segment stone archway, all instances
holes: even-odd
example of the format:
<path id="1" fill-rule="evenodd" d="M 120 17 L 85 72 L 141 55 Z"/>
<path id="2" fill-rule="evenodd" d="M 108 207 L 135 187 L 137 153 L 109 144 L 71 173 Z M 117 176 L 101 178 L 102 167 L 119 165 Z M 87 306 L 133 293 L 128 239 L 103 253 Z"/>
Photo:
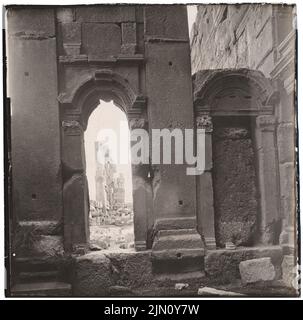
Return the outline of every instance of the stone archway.
<path id="1" fill-rule="evenodd" d="M 100 99 L 107 101 L 113 100 L 114 104 L 123 110 L 126 114 L 131 128 L 138 127 L 147 128 L 147 123 L 145 109 L 145 100 L 141 97 L 136 97 L 126 80 L 119 75 L 107 70 L 97 70 L 94 75 L 85 82 L 80 84 L 78 88 L 70 93 L 60 97 L 62 109 L 61 117 L 62 125 L 62 151 L 63 189 L 64 231 L 64 240 L 65 250 L 70 251 L 78 251 L 86 248 L 89 238 L 89 201 L 85 159 L 83 134 L 87 126 L 88 119 L 93 110 L 98 106 Z M 132 172 L 134 182 L 133 187 L 135 238 L 135 246 L 138 251 L 146 248 L 147 234 L 147 203 L 143 199 L 147 199 L 146 190 L 150 190 L 144 177 L 147 177 L 148 165 L 133 165 Z M 146 186 L 140 189 L 140 183 Z"/>
<path id="2" fill-rule="evenodd" d="M 225 118 L 243 130 L 243 118 L 253 125 L 250 134 L 246 128 L 246 133 L 253 136 L 254 144 L 253 150 L 250 142 L 247 152 L 255 152 L 256 160 L 250 177 L 256 176 L 259 198 L 255 195 L 247 194 L 251 202 L 258 201 L 258 205 L 252 205 L 252 211 L 256 210 L 260 211 L 258 215 L 258 225 L 259 241 L 265 244 L 274 244 L 276 236 L 275 224 L 279 223 L 281 219 L 280 215 L 279 200 L 278 175 L 277 157 L 275 149 L 275 105 L 277 101 L 277 92 L 269 79 L 265 78 L 262 72 L 246 69 L 228 70 L 204 70 L 194 75 L 194 102 L 197 127 L 206 129 L 206 171 L 198 177 L 197 186 L 198 208 L 198 228 L 204 237 L 206 245 L 209 249 L 215 249 L 219 241 L 216 237 L 216 230 L 218 230 L 217 212 L 214 203 L 214 199 L 219 202 L 216 185 L 214 170 L 214 157 L 218 148 L 214 148 L 214 137 L 220 135 L 218 126 L 214 126 L 213 122 L 218 123 Z M 252 185 L 246 188 L 248 193 L 256 193 L 255 187 Z M 231 180 L 229 184 L 237 183 L 236 178 Z M 234 189 L 233 194 L 237 194 Z"/>
<path id="3" fill-rule="evenodd" d="M 12 129 L 15 146 L 13 152 L 14 210 L 17 216 L 29 223 L 56 226 L 56 239 L 60 244 L 64 240 L 66 252 L 86 247 L 88 239 L 88 200 L 83 143 L 83 135 L 89 115 L 98 103 L 98 99 L 111 100 L 126 112 L 131 127 L 148 128 L 149 135 L 153 129 L 194 129 L 189 39 L 186 6 L 148 6 L 143 5 L 125 6 L 97 5 L 93 6 L 62 6 L 45 9 L 37 8 L 29 14 L 28 10 L 18 9 L 11 15 L 11 26 L 10 45 L 21 45 L 19 54 L 12 56 L 11 64 L 16 66 L 10 78 L 19 90 L 13 94 L 15 112 Z M 162 261 L 168 259 L 179 264 L 182 270 L 185 261 L 198 258 L 197 266 L 199 270 L 204 252 L 202 240 L 196 229 L 196 178 L 187 174 L 188 163 L 168 165 L 162 164 L 133 166 L 133 190 L 135 218 L 135 246 L 137 250 L 152 249 L 154 262 L 161 264 L 161 272 L 169 272 L 168 264 Z M 21 150 L 26 146 L 30 152 L 29 160 L 25 165 L 22 153 L 14 150 Z M 34 91 L 38 94 L 24 97 L 24 84 L 26 79 L 29 86 L 27 92 Z M 43 19 L 45 34 L 41 35 L 40 25 Z M 46 235 L 50 233 L 47 226 L 43 231 Z M 18 58 L 22 50 L 23 59 Z M 32 116 L 36 117 L 33 125 Z M 26 107 L 30 112 L 24 113 Z"/>

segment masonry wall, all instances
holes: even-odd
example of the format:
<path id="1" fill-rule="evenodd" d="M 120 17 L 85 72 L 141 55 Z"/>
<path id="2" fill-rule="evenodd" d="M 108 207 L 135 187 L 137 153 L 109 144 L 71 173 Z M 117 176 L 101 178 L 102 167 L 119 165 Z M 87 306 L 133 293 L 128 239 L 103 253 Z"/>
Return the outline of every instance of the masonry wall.
<path id="1" fill-rule="evenodd" d="M 295 105 L 294 101 L 295 89 L 295 61 L 296 21 L 296 7 L 288 5 L 282 5 L 242 4 L 240 5 L 199 5 L 196 20 L 191 31 L 191 57 L 193 74 L 205 69 L 233 69 L 246 68 L 261 71 L 266 77 L 270 79 L 279 93 L 274 113 L 275 117 L 275 127 L 274 131 L 275 143 L 278 161 L 278 175 L 280 179 L 280 210 L 285 224 L 293 228 L 295 215 Z M 281 239 L 285 234 L 282 232 Z M 291 242 L 295 241 L 292 237 Z"/>
<path id="2" fill-rule="evenodd" d="M 292 6 L 266 5 L 243 5 L 205 5 L 198 6 L 198 14 L 194 25 L 191 31 L 192 61 L 192 72 L 195 73 L 199 70 L 208 69 L 235 68 L 248 68 L 262 71 L 266 77 L 270 76 L 278 59 L 277 48 L 289 34 L 293 29 L 293 14 L 294 10 Z"/>

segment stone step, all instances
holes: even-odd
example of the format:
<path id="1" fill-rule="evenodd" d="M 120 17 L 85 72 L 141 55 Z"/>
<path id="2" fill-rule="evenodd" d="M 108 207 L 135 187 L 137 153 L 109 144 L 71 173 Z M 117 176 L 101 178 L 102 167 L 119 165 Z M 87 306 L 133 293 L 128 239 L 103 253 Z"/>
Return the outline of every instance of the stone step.
<path id="1" fill-rule="evenodd" d="M 15 270 L 19 273 L 22 272 L 36 272 L 53 271 L 57 270 L 57 263 L 53 260 L 44 258 L 26 257 L 21 257 L 13 259 L 13 262 Z"/>
<path id="2" fill-rule="evenodd" d="M 155 275 L 155 281 L 162 283 L 169 281 L 171 282 L 178 283 L 186 283 L 194 281 L 200 281 L 204 279 L 205 277 L 205 273 L 202 271 L 196 271 L 196 272 L 176 273 L 178 274 L 164 273 L 159 275 Z"/>
<path id="3" fill-rule="evenodd" d="M 173 229 L 163 230 L 159 230 L 157 234 L 159 238 L 160 237 L 163 236 L 167 236 L 174 235 L 174 236 L 178 235 L 195 234 L 196 232 L 196 230 L 191 228 L 192 229 Z"/>
<path id="4" fill-rule="evenodd" d="M 159 233 L 158 237 L 155 240 L 155 242 L 153 246 L 153 250 L 173 249 L 176 248 L 188 249 L 197 248 L 201 248 L 201 252 L 203 250 L 203 246 L 202 244 L 200 235 L 197 233 L 187 233 L 187 232 L 175 234 L 174 235 L 173 231 L 166 231 L 165 233 L 163 232 Z"/>
<path id="5" fill-rule="evenodd" d="M 56 271 L 43 271 L 39 272 L 20 272 L 17 277 L 18 281 L 18 283 L 30 282 L 33 281 L 38 282 L 53 281 L 58 279 L 58 272 Z"/>
<path id="6" fill-rule="evenodd" d="M 54 297 L 61 296 L 71 296 L 71 284 L 70 284 L 63 282 L 34 282 L 30 283 L 20 283 L 13 286 L 11 291 L 11 295 L 15 297 L 28 296 L 32 296 L 41 297 L 50 296 Z"/>

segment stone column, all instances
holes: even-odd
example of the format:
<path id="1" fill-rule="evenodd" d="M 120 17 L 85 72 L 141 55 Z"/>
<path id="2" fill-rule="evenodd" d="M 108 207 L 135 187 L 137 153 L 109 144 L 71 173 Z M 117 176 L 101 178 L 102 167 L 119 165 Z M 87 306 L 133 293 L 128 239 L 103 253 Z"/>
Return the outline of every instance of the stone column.
<path id="1" fill-rule="evenodd" d="M 138 251 L 146 250 L 147 246 L 148 222 L 152 215 L 152 192 L 149 180 L 149 164 L 132 164 L 132 174 L 133 196 L 134 224 L 135 248 Z M 139 129 L 146 129 L 147 123 L 145 119 L 137 115 L 129 114 L 129 124 L 131 132 L 132 139 L 131 146 L 135 144 L 137 139 L 135 132 L 132 132 L 132 130 Z"/>
<path id="2" fill-rule="evenodd" d="M 203 236 L 205 243 L 207 249 L 216 249 L 215 229 L 214 216 L 213 184 L 212 177 L 212 169 L 213 165 L 212 160 L 212 136 L 213 128 L 212 119 L 209 115 L 205 114 L 199 114 L 196 118 L 196 123 L 197 129 L 205 129 L 205 171 L 201 175 L 197 176 L 197 211 L 198 229 L 201 235 Z"/>
<path id="3" fill-rule="evenodd" d="M 85 157 L 83 133 L 83 129 L 80 123 L 74 120 L 66 120 L 62 122 L 62 131 L 63 135 L 62 142 L 62 161 L 63 179 L 64 183 L 63 188 L 64 231 L 64 242 L 65 250 L 76 252 L 85 251 L 89 241 L 89 200 L 87 179 L 85 173 Z"/>
<path id="4" fill-rule="evenodd" d="M 255 133 L 256 137 L 256 146 L 258 162 L 258 176 L 260 196 L 261 219 L 260 217 L 261 239 L 262 243 L 267 244 L 274 244 L 276 236 L 276 233 L 279 227 L 280 219 L 279 195 L 278 165 L 277 160 L 275 140 L 275 117 L 271 115 L 261 115 L 256 118 L 256 129 Z"/>

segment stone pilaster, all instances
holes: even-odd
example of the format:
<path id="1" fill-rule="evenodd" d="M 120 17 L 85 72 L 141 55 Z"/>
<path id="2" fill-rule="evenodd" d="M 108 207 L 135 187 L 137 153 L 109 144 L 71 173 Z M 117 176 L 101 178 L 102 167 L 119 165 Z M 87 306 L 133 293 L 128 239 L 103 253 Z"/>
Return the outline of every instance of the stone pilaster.
<path id="1" fill-rule="evenodd" d="M 211 171 L 213 166 L 212 161 L 212 136 L 213 128 L 212 119 L 209 115 L 205 114 L 201 114 L 196 117 L 196 123 L 197 129 L 201 129 L 205 130 L 205 171 L 201 175 L 197 176 L 197 210 L 198 228 L 199 232 L 203 235 L 205 243 L 207 249 L 216 249 L 214 214 L 213 186 L 212 177 L 212 173 Z"/>
<path id="2" fill-rule="evenodd" d="M 258 162 L 258 177 L 260 194 L 260 198 L 261 218 L 260 216 L 261 240 L 263 244 L 273 244 L 275 240 L 276 234 L 275 234 L 280 220 L 279 193 L 278 166 L 275 141 L 275 117 L 271 115 L 263 115 L 256 118 L 256 146 Z"/>
<path id="3" fill-rule="evenodd" d="M 146 250 L 147 246 L 147 232 L 149 223 L 152 213 L 152 193 L 148 175 L 149 169 L 149 165 L 144 163 L 136 164 L 132 164 L 132 173 L 133 195 L 134 223 L 135 248 L 138 251 Z M 146 129 L 147 125 L 147 120 L 141 116 L 143 115 L 139 114 L 128 114 L 131 139 L 132 140 L 131 145 L 132 147 L 140 136 L 136 136 L 136 131 L 132 130 L 139 129 Z M 144 152 L 143 150 L 140 151 Z"/>

